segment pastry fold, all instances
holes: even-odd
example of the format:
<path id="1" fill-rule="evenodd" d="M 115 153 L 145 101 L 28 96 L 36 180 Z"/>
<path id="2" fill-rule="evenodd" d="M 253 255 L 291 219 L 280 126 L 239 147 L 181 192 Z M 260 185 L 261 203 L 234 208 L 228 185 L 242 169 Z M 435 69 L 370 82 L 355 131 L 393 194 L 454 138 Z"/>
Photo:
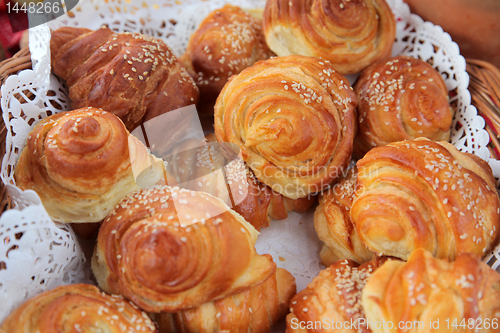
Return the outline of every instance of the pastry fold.
<path id="1" fill-rule="evenodd" d="M 217 333 L 221 332 L 242 333 L 258 332 L 263 333 L 269 333 L 274 325 L 288 314 L 290 301 L 296 292 L 295 278 L 285 269 L 277 268 L 276 273 L 271 276 L 260 285 L 242 293 L 204 304 L 197 308 L 177 313 L 160 313 L 158 321 L 160 333 Z"/>

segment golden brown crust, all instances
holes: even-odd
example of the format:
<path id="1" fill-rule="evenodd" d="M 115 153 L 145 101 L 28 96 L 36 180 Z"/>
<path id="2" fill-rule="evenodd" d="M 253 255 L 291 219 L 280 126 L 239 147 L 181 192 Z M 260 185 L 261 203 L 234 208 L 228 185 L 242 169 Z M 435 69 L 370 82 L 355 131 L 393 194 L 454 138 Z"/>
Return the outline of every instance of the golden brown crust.
<path id="1" fill-rule="evenodd" d="M 276 272 L 264 282 L 258 286 L 242 293 L 204 304 L 197 308 L 177 313 L 160 313 L 158 320 L 160 333 L 176 333 L 180 332 L 187 333 L 215 333 L 226 331 L 233 333 L 244 333 L 257 332 L 262 333 L 271 332 L 271 328 L 289 312 L 290 299 L 296 294 L 295 278 L 287 271 L 281 268 L 277 268 Z"/>
<path id="2" fill-rule="evenodd" d="M 326 191 L 320 196 L 319 203 L 314 216 L 314 226 L 320 240 L 324 243 L 321 250 L 320 255 L 322 262 L 325 266 L 329 266 L 339 259 L 349 259 L 359 263 L 363 263 L 369 261 L 373 258 L 373 253 L 361 242 L 350 216 L 352 204 L 356 194 L 356 184 L 357 168 L 350 169 L 346 176 L 331 188 Z"/>
<path id="3" fill-rule="evenodd" d="M 371 277 L 363 290 L 362 303 L 368 320 L 373 322 L 382 321 L 396 323 L 410 321 L 415 322 L 420 320 L 426 327 L 421 331 L 429 331 L 429 323 L 439 321 L 440 331 L 455 333 L 461 332 L 468 333 L 477 332 L 474 328 L 478 327 L 481 332 L 498 332 L 498 326 L 492 325 L 494 321 L 498 324 L 500 320 L 500 306 L 498 300 L 500 296 L 500 274 L 479 260 L 476 256 L 469 254 L 463 254 L 458 256 L 457 260 L 453 263 L 433 258 L 431 254 L 420 249 L 412 253 L 407 263 L 394 261 L 387 263 L 378 269 Z M 374 333 L 384 332 L 383 330 L 372 327 Z M 474 324 L 469 327 L 469 320 Z M 464 326 L 459 325 L 465 322 Z"/>
<path id="4" fill-rule="evenodd" d="M 351 216 L 361 239 L 371 251 L 406 259 L 416 248 L 425 248 L 438 258 L 453 260 L 461 253 L 473 253 L 482 257 L 497 245 L 500 235 L 500 203 L 491 169 L 485 162 L 478 162 L 478 158 L 468 154 L 462 153 L 449 143 L 432 141 L 422 138 L 417 140 L 393 143 L 387 146 L 374 148 L 358 161 L 358 178 L 357 183 L 360 188 L 352 207 Z"/>
<path id="5" fill-rule="evenodd" d="M 44 206 L 51 217 L 57 222 L 100 222 L 119 201 L 129 193 L 138 189 L 132 169 L 129 152 L 128 132 L 119 118 L 107 112 L 92 107 L 68 112 L 63 112 L 43 119 L 28 135 L 27 145 L 22 153 L 14 174 L 17 186 L 24 190 L 29 189 L 35 190 L 42 200 Z"/>
<path id="6" fill-rule="evenodd" d="M 261 21 L 240 8 L 232 5 L 225 5 L 224 7 L 216 10 L 207 16 L 198 29 L 191 37 L 185 53 L 180 59 L 183 64 L 198 86 L 202 98 L 215 101 L 218 95 L 231 76 L 238 74 L 244 69 L 254 64 L 258 61 L 267 59 L 273 54 L 268 48 L 262 30 Z"/>
<path id="7" fill-rule="evenodd" d="M 376 146 L 383 146 L 393 142 L 425 137 L 435 141 L 449 141 L 454 113 L 449 104 L 447 87 L 440 75 L 432 66 L 421 60 L 404 56 L 398 56 L 372 65 L 363 71 L 354 88 L 358 98 L 359 131 L 355 141 L 355 153 L 361 157 L 369 150 Z"/>
<path id="8" fill-rule="evenodd" d="M 54 73 L 66 81 L 68 85 L 73 108 L 91 106 L 105 109 L 121 118 L 130 131 L 142 122 L 149 120 L 164 113 L 189 105 L 198 103 L 199 92 L 192 79 L 180 64 L 167 46 L 162 41 L 142 35 L 129 33 L 117 34 L 105 27 L 94 31 L 84 29 L 66 27 L 53 31 L 51 42 L 51 62 Z"/>
<path id="9" fill-rule="evenodd" d="M 259 284 L 274 273 L 276 266 L 269 255 L 258 256 L 254 246 L 258 232 L 240 216 L 228 208 L 222 201 L 207 194 L 163 186 L 147 189 L 135 192 L 122 201 L 103 223 L 99 232 L 97 244 L 92 261 L 92 269 L 101 288 L 107 292 L 122 294 L 143 309 L 150 312 L 168 311 L 175 312 L 199 306 L 204 303 L 242 292 Z"/>
<path id="10" fill-rule="evenodd" d="M 217 101 L 215 109 L 215 133 L 219 142 L 228 142 L 238 145 L 241 150 L 243 158 L 259 180 L 286 197 L 296 199 L 318 192 L 329 185 L 337 178 L 349 163 L 352 151 L 352 144 L 355 133 L 355 108 L 357 100 L 346 79 L 335 71 L 329 62 L 318 58 L 298 56 L 290 56 L 262 61 L 244 71 L 230 81 L 224 88 Z"/>
<path id="11" fill-rule="evenodd" d="M 355 0 L 345 1 L 339 0 L 329 1 L 313 0 L 309 1 L 297 0 L 271 0 L 266 3 L 264 14 L 263 28 L 266 40 L 271 50 L 279 56 L 287 56 L 293 54 L 320 57 L 331 61 L 333 67 L 343 74 L 351 74 L 359 72 L 371 64 L 390 56 L 395 36 L 395 20 L 391 10 L 384 0 Z"/>
<path id="12" fill-rule="evenodd" d="M 63 333 L 86 332 L 100 332 L 119 333 L 123 332 L 138 333 L 157 333 L 157 329 L 146 314 L 137 309 L 134 305 L 117 296 L 110 296 L 100 292 L 95 286 L 82 284 L 57 287 L 51 291 L 45 292 L 26 302 L 12 313 L 3 323 L 0 329 L 0 333 L 37 333 L 54 332 Z"/>
<path id="13" fill-rule="evenodd" d="M 359 320 L 364 319 L 365 315 L 361 302 L 362 290 L 372 274 L 389 259 L 385 258 L 378 258 L 361 265 L 349 260 L 339 260 L 326 269 L 321 271 L 306 288 L 293 297 L 291 303 L 291 313 L 286 317 L 287 325 L 286 333 L 325 333 L 334 331 L 341 333 L 366 333 L 370 332 L 365 325 L 351 326 L 351 322 L 357 324 Z M 335 327 L 336 323 L 344 323 L 349 322 L 341 328 Z M 318 327 L 317 322 L 322 322 Z"/>

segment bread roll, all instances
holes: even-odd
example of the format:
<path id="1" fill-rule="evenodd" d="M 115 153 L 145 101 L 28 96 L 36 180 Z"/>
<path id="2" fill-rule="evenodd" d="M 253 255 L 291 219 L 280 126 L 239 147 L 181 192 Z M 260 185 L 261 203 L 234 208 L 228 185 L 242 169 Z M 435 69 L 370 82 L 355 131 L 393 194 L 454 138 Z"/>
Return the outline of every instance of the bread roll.
<path id="1" fill-rule="evenodd" d="M 348 1 L 338 0 L 330 1 L 312 0 L 308 1 L 298 0 L 268 0 L 264 12 L 263 28 L 266 40 L 271 50 L 281 57 L 291 55 L 299 55 L 321 57 L 330 61 L 332 66 L 342 74 L 353 74 L 361 71 L 371 64 L 390 56 L 395 38 L 396 30 L 395 20 L 391 10 L 384 0 L 352 0 Z"/>
<path id="2" fill-rule="evenodd" d="M 173 53 L 163 41 L 147 36 L 134 33 L 115 33 L 106 27 L 93 31 L 88 29 L 71 27 L 63 27 L 51 33 L 51 62 L 53 73 L 65 80 L 69 88 L 72 109 L 92 106 L 106 110 L 120 117 L 130 132 L 142 123 L 170 111 L 198 102 L 199 92 L 194 82 L 177 60 Z"/>
<path id="3" fill-rule="evenodd" d="M 472 253 L 482 257 L 498 244 L 500 227 L 500 203 L 496 187 L 496 181 L 488 164 L 477 156 L 459 151 L 451 144 L 444 142 L 434 142 L 423 138 L 415 140 L 393 143 L 383 147 L 374 148 L 357 162 L 358 172 L 357 185 L 359 189 L 351 209 L 351 218 L 363 243 L 375 253 L 398 257 L 406 260 L 413 251 L 419 248 L 424 248 L 438 258 L 453 260 L 461 253 Z"/>
<path id="4" fill-rule="evenodd" d="M 361 157 L 373 147 L 386 145 L 392 142 L 414 139 L 420 137 L 425 137 L 434 141 L 449 141 L 454 113 L 449 104 L 448 90 L 441 76 L 432 66 L 421 60 L 404 56 L 398 56 L 372 65 L 363 71 L 354 88 L 358 98 L 359 130 L 355 142 L 355 153 Z"/>
<path id="5" fill-rule="evenodd" d="M 30 189 L 36 191 L 48 213 L 54 221 L 70 223 L 100 222 L 106 217 L 116 204 L 128 194 L 144 186 L 149 186 L 165 182 L 165 172 L 162 162 L 148 153 L 146 148 L 136 139 L 130 135 L 119 118 L 108 112 L 93 108 L 84 108 L 68 112 L 63 112 L 47 117 L 34 127 L 28 136 L 27 143 L 16 166 L 14 176 L 17 186 L 24 190 Z"/>
<path id="6" fill-rule="evenodd" d="M 131 333 L 157 333 L 158 331 L 155 325 L 144 312 L 142 312 L 133 304 L 116 295 L 112 296 L 100 292 L 94 285 L 77 284 L 58 287 L 50 291 L 45 292 L 26 302 L 7 317 L 0 327 L 0 333 L 64 333 L 95 332 L 118 333 L 126 332 Z"/>
<path id="7" fill-rule="evenodd" d="M 197 307 L 205 303 L 243 292 L 261 283 L 275 272 L 276 266 L 269 255 L 258 256 L 254 247 L 258 232 L 238 214 L 229 209 L 222 201 L 208 194 L 164 186 L 160 186 L 135 192 L 119 203 L 106 219 L 100 229 L 92 261 L 92 269 L 100 287 L 110 293 L 123 295 L 144 310 L 150 312 L 177 312 Z"/>

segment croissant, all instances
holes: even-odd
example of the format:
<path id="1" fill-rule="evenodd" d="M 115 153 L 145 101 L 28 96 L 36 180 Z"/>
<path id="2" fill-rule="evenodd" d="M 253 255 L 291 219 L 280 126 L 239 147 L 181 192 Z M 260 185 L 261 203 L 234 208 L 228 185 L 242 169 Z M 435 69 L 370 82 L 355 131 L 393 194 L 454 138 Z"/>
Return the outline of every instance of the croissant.
<path id="1" fill-rule="evenodd" d="M 139 311 L 136 306 L 118 296 L 110 296 L 99 291 L 95 286 L 82 284 L 61 286 L 49 291 L 45 292 L 26 302 L 11 314 L 0 327 L 0 333 L 53 333 L 95 332 L 118 333 L 126 332 L 135 333 L 157 333 L 158 331 L 155 325 L 144 312 Z"/>
<path id="2" fill-rule="evenodd" d="M 261 20 L 254 17 L 247 12 L 238 7 L 230 5 L 225 6 L 210 13 L 190 39 L 186 51 L 179 60 L 183 64 L 198 86 L 202 98 L 214 101 L 230 77 L 239 73 L 244 69 L 254 64 L 258 61 L 267 59 L 273 54 L 268 48 L 262 30 Z"/>
<path id="3" fill-rule="evenodd" d="M 310 194 L 319 192 L 331 184 L 347 166 L 351 158 L 356 116 L 354 108 L 357 104 L 356 98 L 346 79 L 335 71 L 329 62 L 318 58 L 298 56 L 288 56 L 262 61 L 246 69 L 236 76 L 225 86 L 216 102 L 215 111 L 215 133 L 219 142 L 228 142 L 239 146 L 243 158 L 259 180 L 284 196 L 292 199 L 303 198 Z"/>
<path id="4" fill-rule="evenodd" d="M 165 180 L 163 165 L 160 161 L 147 153 L 146 148 L 136 139 L 130 135 L 119 118 L 108 112 L 93 108 L 85 108 L 69 112 L 63 112 L 47 117 L 34 127 L 28 136 L 27 145 L 22 152 L 15 169 L 14 176 L 17 186 L 24 190 L 30 189 L 36 191 L 40 197 L 45 208 L 53 220 L 60 222 L 101 222 L 117 203 L 129 193 L 138 190 L 140 186 L 149 186 Z"/>
<path id="5" fill-rule="evenodd" d="M 359 130 L 355 142 L 355 151 L 357 155 L 361 156 L 375 146 L 382 146 L 392 142 L 414 139 L 420 137 L 425 137 L 435 141 L 449 141 L 454 113 L 449 104 L 447 87 L 440 75 L 432 66 L 421 60 L 403 56 L 398 56 L 372 65 L 363 71 L 354 88 L 358 98 Z"/>
<path id="6" fill-rule="evenodd" d="M 476 256 L 469 254 L 460 254 L 455 262 L 451 263 L 433 258 L 431 254 L 420 248 L 410 256 L 407 263 L 396 261 L 388 262 L 374 272 L 366 284 L 362 293 L 362 302 L 367 321 L 372 323 L 370 327 L 374 333 L 388 332 L 376 323 L 381 322 L 391 323 L 395 326 L 401 323 L 412 322 L 415 327 L 419 326 L 422 332 L 436 331 L 453 333 L 492 332 L 499 332 L 500 306 L 498 300 L 500 296 L 500 274 L 479 260 Z"/>
<path id="7" fill-rule="evenodd" d="M 239 215 L 231 210 L 220 200 L 208 194 L 164 186 L 157 186 L 150 189 L 135 192 L 119 203 L 106 219 L 100 229 L 92 261 L 92 269 L 100 287 L 106 292 L 120 294 L 132 301 L 142 309 L 149 312 L 177 312 L 197 307 L 206 303 L 245 291 L 261 283 L 275 272 L 276 266 L 269 255 L 258 256 L 254 246 L 258 232 Z"/>
<path id="8" fill-rule="evenodd" d="M 330 266 L 339 259 L 349 259 L 358 263 L 363 263 L 371 260 L 374 254 L 361 242 L 350 216 L 352 204 L 355 198 L 356 192 L 356 185 L 357 169 L 354 167 L 349 170 L 346 176 L 331 188 L 324 192 L 319 199 L 319 205 L 316 209 L 314 216 L 314 226 L 319 238 L 323 243 L 320 253 L 321 262 L 326 266 Z"/>
<path id="9" fill-rule="evenodd" d="M 307 287 L 292 298 L 290 308 L 291 313 L 286 316 L 286 333 L 305 333 L 309 332 L 320 333 L 332 332 L 347 333 L 367 333 L 371 332 L 367 327 L 364 309 L 361 303 L 363 288 L 371 278 L 372 274 L 383 265 L 387 265 L 391 259 L 385 257 L 375 259 L 361 265 L 347 259 L 338 261 L 319 273 Z"/>
<path id="10" fill-rule="evenodd" d="M 184 188 L 205 192 L 219 198 L 238 213 L 258 231 L 270 225 L 270 219 L 279 220 L 286 219 L 290 210 L 302 213 L 308 210 L 316 201 L 316 195 L 297 199 L 290 199 L 276 192 L 258 180 L 253 173 L 243 161 L 238 159 L 228 160 L 223 151 L 223 145 L 218 145 L 214 133 L 206 136 L 208 145 L 195 147 L 200 143 L 196 140 L 187 140 L 177 146 L 172 155 L 172 163 L 169 163 L 169 170 L 175 179 L 170 185 L 182 183 Z"/>
<path id="11" fill-rule="evenodd" d="M 94 31 L 82 28 L 64 27 L 52 32 L 51 40 L 51 63 L 54 74 L 65 80 L 69 87 L 69 95 L 73 109 L 90 106 L 104 109 L 120 117 L 128 129 L 132 130 L 140 124 L 167 112 L 198 102 L 199 92 L 194 82 L 164 42 L 144 35 L 128 33 L 118 34 L 105 27 Z"/>
<path id="12" fill-rule="evenodd" d="M 270 277 L 258 286 L 244 292 L 212 302 L 206 303 L 197 308 L 177 313 L 160 313 L 158 320 L 160 333 L 216 333 L 225 331 L 235 333 L 257 332 L 262 333 L 271 332 L 271 328 L 289 312 L 290 299 L 296 294 L 295 278 L 287 271 L 281 268 L 277 268 L 276 273 Z"/>
<path id="13" fill-rule="evenodd" d="M 332 1 L 312 0 L 308 1 L 298 0 L 267 0 L 264 12 L 263 29 L 267 43 L 272 51 L 279 56 L 300 55 L 319 57 L 329 60 L 334 68 L 343 74 L 353 74 L 359 72 L 371 64 L 390 56 L 396 33 L 395 20 L 391 10 L 384 0 Z"/>
<path id="14" fill-rule="evenodd" d="M 351 217 L 361 241 L 373 252 L 405 259 L 416 249 L 423 248 L 438 258 L 453 260 L 461 253 L 473 253 L 482 257 L 497 245 L 500 235 L 500 203 L 493 174 L 488 164 L 477 156 L 459 151 L 451 144 L 444 142 L 435 142 L 421 138 L 411 141 L 399 142 L 372 149 L 357 163 L 358 171 L 357 184 L 359 188 L 351 209 Z"/>

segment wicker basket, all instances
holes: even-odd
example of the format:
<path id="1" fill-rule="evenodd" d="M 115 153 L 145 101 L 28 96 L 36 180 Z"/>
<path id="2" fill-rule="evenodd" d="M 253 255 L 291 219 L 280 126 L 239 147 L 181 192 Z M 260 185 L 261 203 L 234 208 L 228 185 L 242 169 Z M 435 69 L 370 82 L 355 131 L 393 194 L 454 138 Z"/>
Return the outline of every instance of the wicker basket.
<path id="1" fill-rule="evenodd" d="M 488 146 L 491 156 L 498 160 L 500 156 L 500 70 L 493 65 L 484 61 L 472 59 L 467 59 L 467 70 L 470 76 L 470 84 L 469 89 L 472 96 L 472 102 L 486 121 L 486 129 L 490 136 L 490 142 Z M 26 47 L 10 58 L 0 62 L 0 87 L 10 75 L 16 74 L 20 71 L 31 68 L 31 56 L 28 48 Z M 0 181 L 0 208 L 2 213 L 6 210 L 12 208 L 12 203 L 7 192 L 4 184 Z M 4 157 L 5 151 L 6 128 L 2 118 L 0 118 L 0 156 Z M 20 100 L 21 104 L 25 101 Z"/>

